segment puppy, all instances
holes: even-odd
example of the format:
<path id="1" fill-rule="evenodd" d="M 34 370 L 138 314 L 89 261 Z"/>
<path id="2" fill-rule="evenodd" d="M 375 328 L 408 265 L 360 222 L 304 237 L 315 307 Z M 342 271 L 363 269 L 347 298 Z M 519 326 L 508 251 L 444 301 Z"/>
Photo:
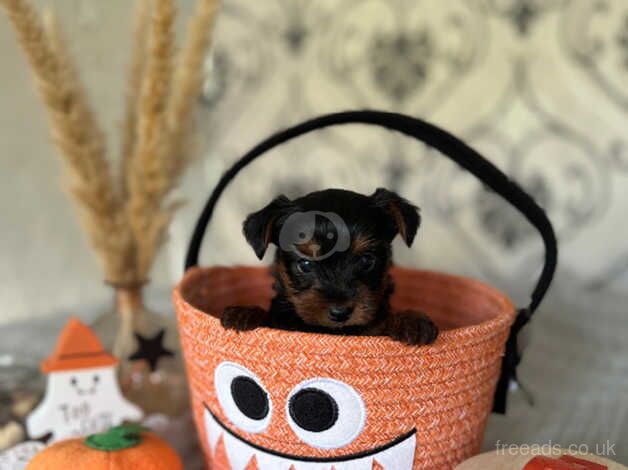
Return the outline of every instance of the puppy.
<path id="1" fill-rule="evenodd" d="M 273 267 L 275 296 L 268 311 L 255 306 L 235 306 L 226 308 L 221 319 L 223 327 L 243 331 L 262 326 L 309 332 L 319 332 L 352 335 L 385 335 L 407 344 L 428 344 L 436 339 L 438 332 L 436 325 L 424 314 L 413 311 L 391 312 L 389 300 L 394 288 L 389 271 L 392 264 L 391 242 L 399 234 L 407 245 L 411 246 L 420 223 L 419 209 L 393 192 L 381 188 L 368 196 L 345 190 L 331 189 L 312 193 L 292 201 L 284 196 L 279 196 L 263 209 L 248 216 L 243 225 L 244 236 L 261 260 L 270 243 L 278 246 Z"/>

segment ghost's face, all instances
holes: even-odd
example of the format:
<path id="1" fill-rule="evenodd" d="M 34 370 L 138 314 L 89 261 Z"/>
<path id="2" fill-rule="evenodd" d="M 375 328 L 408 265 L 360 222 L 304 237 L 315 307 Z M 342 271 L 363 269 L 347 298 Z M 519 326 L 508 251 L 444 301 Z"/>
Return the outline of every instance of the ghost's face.
<path id="1" fill-rule="evenodd" d="M 49 377 L 49 385 L 51 392 L 58 396 L 80 398 L 97 398 L 103 394 L 103 391 L 111 390 L 111 386 L 115 383 L 114 367 L 101 367 L 58 372 L 51 373 Z"/>

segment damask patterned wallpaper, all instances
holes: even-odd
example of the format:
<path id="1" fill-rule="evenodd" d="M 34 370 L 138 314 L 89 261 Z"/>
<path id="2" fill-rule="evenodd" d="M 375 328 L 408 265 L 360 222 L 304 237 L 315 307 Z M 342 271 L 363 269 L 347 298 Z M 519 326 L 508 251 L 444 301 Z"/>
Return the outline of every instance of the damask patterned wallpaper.
<path id="1" fill-rule="evenodd" d="M 269 0 L 262 2 L 227 0 L 218 29 L 218 44 L 207 66 L 210 73 L 205 89 L 203 131 L 212 148 L 208 171 L 223 167 L 268 133 L 319 113 L 355 108 L 375 108 L 399 111 L 434 121 L 461 136 L 529 190 L 548 210 L 560 237 L 561 259 L 556 288 L 566 296 L 623 295 L 628 287 L 628 134 L 628 3 L 621 0 L 316 0 Z M 238 231 L 243 216 L 282 192 L 294 196 L 322 187 L 341 186 L 367 192 L 381 185 L 398 191 L 422 207 L 425 224 L 413 249 L 397 248 L 398 263 L 441 268 L 483 277 L 518 295 L 524 294 L 538 270 L 542 254 L 537 235 L 517 213 L 446 159 L 408 139 L 376 129 L 355 127 L 325 131 L 288 145 L 257 163 L 226 194 L 204 258 L 208 262 L 255 262 Z M 175 236 L 182 246 L 194 214 L 187 211 L 181 226 L 175 227 Z M 200 208 L 197 185 L 189 195 Z"/>

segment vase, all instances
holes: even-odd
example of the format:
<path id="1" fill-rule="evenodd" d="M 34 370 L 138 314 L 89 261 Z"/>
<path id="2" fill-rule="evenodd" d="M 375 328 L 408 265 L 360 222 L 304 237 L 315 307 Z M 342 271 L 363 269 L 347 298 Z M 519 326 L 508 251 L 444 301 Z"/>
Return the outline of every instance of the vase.
<path id="1" fill-rule="evenodd" d="M 173 316 L 157 313 L 146 308 L 144 301 L 144 285 L 135 285 L 131 286 L 112 286 L 114 291 L 113 307 L 96 319 L 91 326 L 102 342 L 104 347 L 120 360 L 118 371 L 121 388 L 127 398 L 141 407 L 147 417 L 157 415 L 170 419 L 180 417 L 189 410 L 185 374 L 180 348 L 177 326 Z"/>

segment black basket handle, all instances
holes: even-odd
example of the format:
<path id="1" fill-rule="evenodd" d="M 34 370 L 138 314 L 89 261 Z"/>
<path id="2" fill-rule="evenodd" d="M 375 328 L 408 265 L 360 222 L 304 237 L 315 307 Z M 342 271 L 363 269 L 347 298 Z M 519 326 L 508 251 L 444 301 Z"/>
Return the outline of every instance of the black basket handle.
<path id="1" fill-rule="evenodd" d="M 527 323 L 547 292 L 553 278 L 557 262 L 557 242 L 552 225 L 543 209 L 517 184 L 475 150 L 456 137 L 438 127 L 419 119 L 397 113 L 368 110 L 341 112 L 320 116 L 281 131 L 267 138 L 255 146 L 226 171 L 215 187 L 198 220 L 189 245 L 185 265 L 186 270 L 198 264 L 198 257 L 205 231 L 212 217 L 216 205 L 221 195 L 228 185 L 243 168 L 267 151 L 289 140 L 315 130 L 335 125 L 355 123 L 375 125 L 394 130 L 423 142 L 436 149 L 472 174 L 516 208 L 538 231 L 542 238 L 545 246 L 545 262 L 540 276 L 535 286 L 528 306 L 520 309 L 510 333 L 495 396 L 493 411 L 505 414 L 507 393 L 511 380 L 516 380 L 516 368 L 521 359 L 517 350 L 517 336 L 522 327 Z"/>

